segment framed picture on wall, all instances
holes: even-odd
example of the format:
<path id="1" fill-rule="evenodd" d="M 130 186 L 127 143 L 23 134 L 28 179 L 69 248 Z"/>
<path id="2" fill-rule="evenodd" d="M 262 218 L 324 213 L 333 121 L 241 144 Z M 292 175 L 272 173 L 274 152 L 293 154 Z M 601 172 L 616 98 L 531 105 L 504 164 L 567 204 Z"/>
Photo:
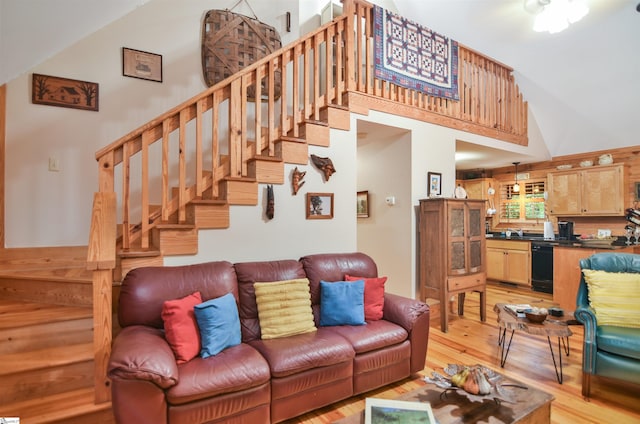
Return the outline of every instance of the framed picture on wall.
<path id="1" fill-rule="evenodd" d="M 306 202 L 306 219 L 332 219 L 334 212 L 334 193 L 307 193 Z"/>
<path id="2" fill-rule="evenodd" d="M 357 218 L 365 218 L 369 217 L 369 206 L 368 191 L 357 191 Z"/>
<path id="3" fill-rule="evenodd" d="M 442 194 L 442 177 L 441 173 L 428 172 L 428 197 L 439 196 Z"/>
<path id="4" fill-rule="evenodd" d="M 135 78 L 144 79 L 158 82 L 162 82 L 163 78 L 162 71 L 162 55 L 141 51 L 123 47 L 122 51 L 123 71 L 123 75 Z"/>
<path id="5" fill-rule="evenodd" d="M 32 103 L 54 106 L 58 106 L 93 111 L 98 111 L 99 83 L 90 82 L 33 73 L 32 76 Z"/>

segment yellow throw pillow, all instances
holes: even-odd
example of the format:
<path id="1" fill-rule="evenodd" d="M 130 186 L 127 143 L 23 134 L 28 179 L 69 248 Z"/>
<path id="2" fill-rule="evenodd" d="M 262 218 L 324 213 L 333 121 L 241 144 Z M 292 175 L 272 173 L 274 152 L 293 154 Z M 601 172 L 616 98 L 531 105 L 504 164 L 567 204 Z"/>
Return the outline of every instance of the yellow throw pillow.
<path id="1" fill-rule="evenodd" d="M 262 339 L 271 339 L 316 331 L 311 304 L 309 282 L 307 278 L 273 282 L 255 282 L 254 287 Z"/>
<path id="2" fill-rule="evenodd" d="M 627 327 L 640 328 L 640 273 L 616 273 L 597 270 L 582 269 L 589 291 L 589 301 L 596 315 L 598 325 L 609 325 Z"/>

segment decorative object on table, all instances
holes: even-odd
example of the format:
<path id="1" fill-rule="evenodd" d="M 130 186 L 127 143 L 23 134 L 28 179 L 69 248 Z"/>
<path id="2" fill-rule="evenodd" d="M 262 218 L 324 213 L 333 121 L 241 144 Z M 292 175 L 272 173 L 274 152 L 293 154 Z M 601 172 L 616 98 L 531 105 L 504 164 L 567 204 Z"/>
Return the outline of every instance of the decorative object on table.
<path id="1" fill-rule="evenodd" d="M 551 316 L 556 317 L 562 317 L 564 314 L 564 310 L 560 308 L 556 307 L 550 307 L 552 308 L 548 308 L 548 311 Z"/>
<path id="2" fill-rule="evenodd" d="M 45 75 L 33 73 L 32 76 L 32 103 L 39 104 L 72 108 L 94 111 L 98 111 L 99 107 L 99 85 L 96 83 Z"/>
<path id="3" fill-rule="evenodd" d="M 637 245 L 640 244 L 640 226 L 636 226 L 634 230 L 635 243 L 633 244 Z"/>
<path id="4" fill-rule="evenodd" d="M 526 319 L 531 322 L 541 324 L 546 320 L 549 311 L 545 308 L 539 308 L 535 307 L 530 309 L 526 309 L 524 312 Z"/>
<path id="5" fill-rule="evenodd" d="M 324 176 L 325 182 L 329 180 L 332 174 L 336 173 L 336 170 L 330 158 L 326 157 L 320 157 L 314 154 L 311 154 L 311 158 L 312 162 L 317 168 L 323 172 Z"/>
<path id="6" fill-rule="evenodd" d="M 454 191 L 454 198 L 460 199 L 464 199 L 468 198 L 468 196 L 466 191 L 459 183 L 458 185 Z"/>
<path id="7" fill-rule="evenodd" d="M 293 194 L 296 195 L 300 188 L 304 185 L 305 181 L 302 181 L 305 175 L 306 175 L 306 171 L 299 171 L 297 167 L 295 167 L 292 174 L 292 184 Z"/>
<path id="8" fill-rule="evenodd" d="M 123 47 L 122 50 L 122 70 L 123 76 L 125 76 L 153 81 L 161 83 L 163 81 L 162 64 L 162 55 L 152 53 Z"/>
<path id="9" fill-rule="evenodd" d="M 369 218 L 369 206 L 368 191 L 357 191 L 357 218 Z"/>
<path id="10" fill-rule="evenodd" d="M 273 219 L 275 210 L 275 202 L 273 189 L 273 185 L 267 185 L 267 198 L 266 215 L 269 220 Z"/>
<path id="11" fill-rule="evenodd" d="M 281 48 L 282 43 L 279 35 L 275 28 L 259 21 L 256 15 L 247 0 L 240 0 L 229 10 L 210 10 L 206 12 L 202 28 L 202 62 L 204 78 L 208 86 L 212 86 Z M 271 69 L 274 73 L 274 98 L 279 99 L 281 91 L 281 69 Z M 246 3 L 254 18 L 232 12 L 242 2 Z M 269 78 L 265 77 L 260 86 L 260 99 L 268 98 L 269 87 L 268 83 Z M 247 87 L 247 98 L 251 101 L 256 100 L 256 84 Z"/>
<path id="12" fill-rule="evenodd" d="M 379 424 L 391 422 L 406 423 L 420 423 L 435 424 L 436 422 L 430 403 L 426 402 L 415 402 L 390 399 L 365 398 L 365 409 L 364 413 L 365 417 L 364 424 Z"/>
<path id="13" fill-rule="evenodd" d="M 613 158 L 611 154 L 604 154 L 600 156 L 599 155 L 598 164 L 601 165 L 605 165 L 613 163 Z"/>
<path id="14" fill-rule="evenodd" d="M 476 365 L 470 366 L 458 364 L 449 364 L 444 370 L 444 375 L 434 371 L 431 373 L 431 377 L 425 377 L 424 380 L 446 390 L 462 390 L 471 395 L 471 400 L 481 401 L 486 397 L 490 397 L 497 401 L 503 401 L 509 403 L 513 403 L 514 401 L 512 393 L 505 389 L 507 387 L 513 387 L 527 390 L 526 386 L 510 383 L 503 383 L 501 375 L 488 368 L 481 365 Z"/>
<path id="15" fill-rule="evenodd" d="M 374 6 L 374 72 L 376 77 L 407 88 L 423 92 L 430 95 L 459 101 L 458 76 L 458 43 L 451 39 L 392 12 L 378 6 Z"/>
<path id="16" fill-rule="evenodd" d="M 442 174 L 434 172 L 428 172 L 428 197 L 440 196 L 442 191 Z"/>
<path id="17" fill-rule="evenodd" d="M 334 203 L 333 201 L 334 197 L 333 193 L 307 193 L 306 202 L 306 219 L 332 219 L 334 212 Z"/>

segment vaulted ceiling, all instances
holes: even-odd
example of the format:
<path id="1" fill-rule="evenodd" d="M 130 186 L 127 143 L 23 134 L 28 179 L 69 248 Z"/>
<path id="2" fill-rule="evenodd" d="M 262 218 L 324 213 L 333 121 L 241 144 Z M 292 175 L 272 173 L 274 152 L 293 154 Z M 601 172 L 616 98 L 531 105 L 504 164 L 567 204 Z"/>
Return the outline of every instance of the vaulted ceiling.
<path id="1" fill-rule="evenodd" d="M 515 69 L 516 81 L 528 102 L 532 117 L 551 156 L 565 155 L 640 144 L 640 136 L 635 124 L 639 117 L 640 85 L 640 14 L 636 9 L 639 0 L 586 0 L 592 11 L 582 20 L 557 34 L 537 33 L 531 29 L 534 17 L 525 11 L 522 0 L 380 0 L 375 2 L 434 30 Z M 0 83 L 4 83 L 57 53 L 78 39 L 103 26 L 150 0 L 55 0 L 0 0 Z M 301 0 L 301 8 L 309 7 L 311 0 Z M 67 25 L 69 16 L 73 16 L 73 25 Z M 503 160 L 506 164 L 512 159 L 506 154 Z M 471 168 L 475 166 L 472 162 L 464 167 Z"/>

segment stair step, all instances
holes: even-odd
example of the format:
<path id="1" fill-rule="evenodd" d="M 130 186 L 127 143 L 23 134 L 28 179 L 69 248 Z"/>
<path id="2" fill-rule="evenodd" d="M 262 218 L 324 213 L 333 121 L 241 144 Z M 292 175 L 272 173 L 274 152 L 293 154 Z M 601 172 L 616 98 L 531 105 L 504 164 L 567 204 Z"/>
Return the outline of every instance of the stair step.
<path id="1" fill-rule="evenodd" d="M 80 344 L 60 346 L 26 352 L 19 352 L 0 355 L 0 378 L 7 375 L 29 371 L 39 370 L 71 364 L 78 362 L 89 361 L 93 360 L 93 342 Z"/>
<path id="2" fill-rule="evenodd" d="M 295 164 L 306 165 L 308 162 L 308 146 L 305 139 L 296 137 L 287 136 L 283 136 L 275 142 L 275 154 L 286 163 L 291 164 Z"/>
<path id="3" fill-rule="evenodd" d="M 195 225 L 199 229 L 221 229 L 228 228 L 230 221 L 229 204 L 223 200 L 195 199 L 187 207 L 187 220 Z"/>
<path id="4" fill-rule="evenodd" d="M 81 305 L 90 306 L 92 302 L 92 295 L 91 274 L 84 269 L 72 268 L 66 270 L 58 269 L 43 269 L 31 271 L 13 271 L 0 275 L 0 298 L 8 300 L 55 304 L 60 305 Z"/>
<path id="5" fill-rule="evenodd" d="M 62 423 L 69 424 L 92 423 L 101 423 L 106 424 L 115 422 L 111 409 L 111 402 L 102 403 L 98 405 L 94 404 L 94 388 L 85 388 L 48 396 L 35 398 L 8 404 L 0 404 L 0 417 L 19 417 L 22 424 L 43 424 Z"/>
<path id="6" fill-rule="evenodd" d="M 75 320 L 92 317 L 92 308 L 83 306 L 67 306 L 30 302 L 19 302 L 3 299 L 0 302 L 0 330 L 7 330 L 13 328 L 18 328 L 37 324 L 62 322 L 71 320 Z"/>
<path id="7" fill-rule="evenodd" d="M 260 183 L 273 184 L 284 184 L 284 162 L 279 157 L 275 157 L 262 155 L 256 155 L 248 161 L 248 173 L 249 177 L 254 178 Z"/>

